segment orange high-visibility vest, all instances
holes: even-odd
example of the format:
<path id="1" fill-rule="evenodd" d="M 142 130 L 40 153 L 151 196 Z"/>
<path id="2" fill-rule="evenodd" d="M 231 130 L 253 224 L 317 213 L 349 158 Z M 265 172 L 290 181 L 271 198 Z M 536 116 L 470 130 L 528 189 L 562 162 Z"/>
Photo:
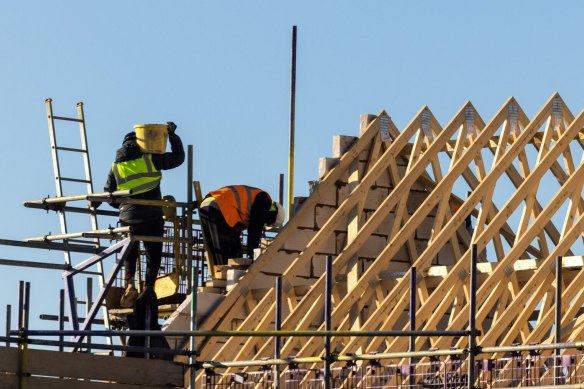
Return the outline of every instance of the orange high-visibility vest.
<path id="1" fill-rule="evenodd" d="M 240 223 L 247 227 L 249 224 L 249 219 L 252 205 L 257 195 L 263 191 L 260 189 L 243 185 L 232 185 L 209 192 L 209 193 L 214 199 L 229 226 L 234 228 L 239 223 Z"/>

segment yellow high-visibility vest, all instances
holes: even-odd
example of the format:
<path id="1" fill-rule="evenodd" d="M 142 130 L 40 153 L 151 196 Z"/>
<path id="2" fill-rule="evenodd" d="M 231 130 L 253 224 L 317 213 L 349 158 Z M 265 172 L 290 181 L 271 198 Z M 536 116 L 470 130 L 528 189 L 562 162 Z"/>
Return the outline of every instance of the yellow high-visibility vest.
<path id="1" fill-rule="evenodd" d="M 143 154 L 142 157 L 132 160 L 120 162 L 114 162 L 112 165 L 112 170 L 116 179 L 117 186 L 117 190 L 132 190 L 132 194 L 138 194 L 146 192 L 156 187 L 160 183 L 162 176 L 161 172 L 157 170 L 153 163 L 151 154 Z"/>

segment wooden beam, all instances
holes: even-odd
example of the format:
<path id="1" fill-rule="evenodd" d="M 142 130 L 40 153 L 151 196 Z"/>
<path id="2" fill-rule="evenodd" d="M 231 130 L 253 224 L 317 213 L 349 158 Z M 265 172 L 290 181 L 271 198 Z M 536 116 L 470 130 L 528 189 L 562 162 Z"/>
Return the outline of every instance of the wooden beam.
<path id="1" fill-rule="evenodd" d="M 24 353 L 26 372 L 32 375 L 37 375 L 78 379 L 97 380 L 132 385 L 149 385 L 153 387 L 167 386 L 182 387 L 184 370 L 182 366 L 171 362 L 153 359 L 149 360 L 132 358 L 125 358 L 79 353 L 58 352 L 46 350 L 29 349 Z M 16 373 L 19 363 L 19 348 L 0 348 L 0 370 Z"/>

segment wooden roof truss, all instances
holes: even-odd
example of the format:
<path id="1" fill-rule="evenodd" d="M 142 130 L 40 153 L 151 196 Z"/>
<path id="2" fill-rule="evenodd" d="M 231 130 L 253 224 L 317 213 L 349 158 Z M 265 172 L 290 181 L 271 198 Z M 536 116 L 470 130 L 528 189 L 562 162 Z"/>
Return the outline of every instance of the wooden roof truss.
<path id="1" fill-rule="evenodd" d="M 333 255 L 333 330 L 408 330 L 409 277 L 412 265 L 417 268 L 417 329 L 461 330 L 468 326 L 470 244 L 476 242 L 480 256 L 477 298 L 477 324 L 482 334 L 477 341 L 483 346 L 553 341 L 555 257 L 564 256 L 562 341 L 582 340 L 584 325 L 580 311 L 584 302 L 582 260 L 582 234 L 584 230 L 582 187 L 584 182 L 583 145 L 584 112 L 574 117 L 559 95 L 554 94 L 530 120 L 512 97 L 486 123 L 468 101 L 446 125 L 441 126 L 428 107 L 423 107 L 405 127 L 399 130 L 385 111 L 362 117 L 360 135 L 322 179 L 291 220 L 215 310 L 200 324 L 199 329 L 269 330 L 274 328 L 275 276 L 282 275 L 285 306 L 282 330 L 324 329 L 325 255 Z M 272 338 L 199 338 L 200 359 L 217 361 L 258 359 L 274 355 Z M 335 353 L 391 352 L 408 350 L 408 338 L 334 337 L 331 344 Z M 323 338 L 283 338 L 281 356 L 311 356 L 323 354 Z M 468 338 L 417 337 L 416 350 L 467 346 Z"/>

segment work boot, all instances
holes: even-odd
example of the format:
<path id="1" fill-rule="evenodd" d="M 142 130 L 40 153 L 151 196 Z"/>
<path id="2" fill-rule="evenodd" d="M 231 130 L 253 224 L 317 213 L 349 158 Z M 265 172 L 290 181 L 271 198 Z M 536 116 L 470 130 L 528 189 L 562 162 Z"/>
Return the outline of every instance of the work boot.
<path id="1" fill-rule="evenodd" d="M 135 287 L 132 282 L 132 284 L 127 285 L 127 286 L 123 295 L 120 301 L 120 304 L 122 308 L 133 308 L 135 302 L 138 297 L 139 294 Z"/>

